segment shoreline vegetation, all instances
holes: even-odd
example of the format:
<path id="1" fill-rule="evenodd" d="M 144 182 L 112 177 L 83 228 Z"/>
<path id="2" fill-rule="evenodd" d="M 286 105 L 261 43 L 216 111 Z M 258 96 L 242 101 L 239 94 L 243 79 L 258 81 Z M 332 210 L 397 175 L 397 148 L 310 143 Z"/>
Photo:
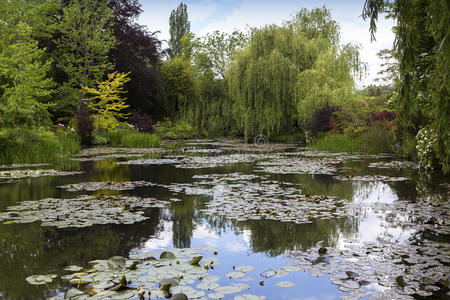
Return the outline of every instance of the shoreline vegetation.
<path id="1" fill-rule="evenodd" d="M 450 69 L 448 55 L 450 42 L 445 40 L 449 29 L 434 20 L 448 19 L 449 9 L 441 9 L 438 3 L 415 3 L 407 13 L 402 6 L 381 4 L 374 0 L 368 0 L 361 9 L 363 18 L 371 20 L 369 33 L 374 39 L 378 14 L 384 13 L 400 22 L 393 30 L 400 43 L 377 53 L 383 63 L 379 83 L 358 90 L 355 82 L 366 74 L 367 66 L 361 59 L 359 46 L 354 43 L 344 44 L 341 39 L 340 26 L 326 7 L 311 9 L 302 8 L 280 25 L 268 25 L 230 33 L 216 31 L 199 37 L 191 32 L 187 4 L 181 3 L 170 15 L 170 38 L 166 50 L 156 35 L 157 28 L 148 29 L 135 22 L 142 11 L 139 1 L 124 0 L 128 9 L 124 11 L 121 2 L 105 0 L 37 1 L 5 1 L 0 8 L 0 163 L 19 163 L 48 162 L 77 153 L 83 146 L 159 147 L 162 139 L 172 140 L 198 138 L 235 137 L 252 142 L 257 136 L 266 136 L 268 141 L 297 143 L 313 149 L 341 152 L 391 153 L 400 158 L 418 161 L 421 168 L 449 170 L 450 150 L 448 135 L 449 119 L 448 83 L 444 82 Z M 411 56 L 404 45 L 416 45 L 419 53 Z M 431 24 L 419 29 L 407 24 Z"/>

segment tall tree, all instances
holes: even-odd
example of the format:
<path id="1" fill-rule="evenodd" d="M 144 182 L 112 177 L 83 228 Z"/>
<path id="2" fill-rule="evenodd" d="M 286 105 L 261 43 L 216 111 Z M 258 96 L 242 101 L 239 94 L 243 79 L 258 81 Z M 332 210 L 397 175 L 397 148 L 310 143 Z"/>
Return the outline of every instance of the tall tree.
<path id="1" fill-rule="evenodd" d="M 109 0 L 109 7 L 114 11 L 114 22 L 113 26 L 114 34 L 117 40 L 117 46 L 110 53 L 110 58 L 114 63 L 118 72 L 130 72 L 130 81 L 126 83 L 126 89 L 128 92 L 128 102 L 131 107 L 153 115 L 157 119 L 163 115 L 164 109 L 164 104 L 161 95 L 162 83 L 158 67 L 160 63 L 162 52 L 161 47 L 161 43 L 156 37 L 154 32 L 150 32 L 143 26 L 136 23 L 136 19 L 142 11 L 140 2 L 136 0 Z"/>
<path id="2" fill-rule="evenodd" d="M 171 57 L 178 56 L 176 55 L 181 55 L 182 47 L 181 40 L 185 34 L 190 32 L 190 24 L 188 16 L 187 7 L 185 3 L 181 3 L 176 9 L 172 10 L 169 21 L 170 29 L 170 36 L 169 45 L 171 52 Z"/>
<path id="3" fill-rule="evenodd" d="M 45 125 L 49 120 L 49 116 L 47 111 L 48 105 L 44 104 L 53 92 L 54 81 L 46 76 L 51 64 L 51 60 L 44 61 L 45 50 L 38 48 L 38 42 L 31 38 L 32 28 L 23 22 L 19 22 L 15 28 L 15 32 L 11 32 L 9 38 L 10 44 L 5 47 L 0 53 L 0 77 L 3 78 L 2 87 L 0 91 L 0 111 L 4 118 L 4 125 L 11 126 L 25 125 L 30 126 L 38 126 Z"/>
<path id="4" fill-rule="evenodd" d="M 62 20 L 59 25 L 59 29 L 62 35 L 59 41 L 59 47 L 60 55 L 58 65 L 67 75 L 69 84 L 73 87 L 92 86 L 103 78 L 106 72 L 112 70 L 114 66 L 109 60 L 108 54 L 115 45 L 116 41 L 112 31 L 113 11 L 107 6 L 108 0 L 91 1 L 89 0 L 72 0 L 70 4 L 64 7 Z"/>
<path id="5" fill-rule="evenodd" d="M 448 99 L 450 92 L 449 78 L 450 74 L 450 41 L 449 37 L 450 33 L 450 2 L 445 0 L 410 0 L 400 1 L 366 0 L 363 10 L 362 18 L 370 20 L 370 32 L 372 39 L 375 39 L 376 27 L 379 14 L 387 12 L 389 16 L 395 18 L 396 24 L 394 31 L 396 36 L 394 50 L 399 61 L 398 100 L 397 118 L 399 130 L 398 135 L 400 141 L 405 132 L 417 132 L 419 128 L 412 122 L 413 116 L 423 103 L 428 106 L 427 110 L 432 120 L 432 126 L 437 136 L 437 154 L 442 164 L 444 171 L 450 171 L 450 142 L 448 134 L 450 127 L 450 120 L 447 115 L 450 110 L 450 103 Z"/>

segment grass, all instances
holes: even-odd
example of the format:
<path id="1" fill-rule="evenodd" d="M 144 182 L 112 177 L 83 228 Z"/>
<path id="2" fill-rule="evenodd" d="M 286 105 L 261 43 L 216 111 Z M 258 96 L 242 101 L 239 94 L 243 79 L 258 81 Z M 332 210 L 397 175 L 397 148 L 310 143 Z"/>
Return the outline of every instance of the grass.
<path id="1" fill-rule="evenodd" d="M 316 140 L 310 147 L 312 149 L 321 151 L 340 152 L 351 152 L 349 153 L 358 152 L 363 152 L 364 150 L 362 146 L 362 141 L 360 137 L 356 136 L 343 135 L 335 134 L 328 134 Z"/>
<path id="2" fill-rule="evenodd" d="M 95 139 L 102 142 L 102 144 L 106 144 L 112 146 L 119 146 L 135 148 L 148 148 L 159 147 L 161 140 L 159 136 L 155 134 L 146 133 L 140 132 L 136 130 L 130 129 L 121 129 L 113 131 L 97 134 Z"/>
<path id="3" fill-rule="evenodd" d="M 392 132 L 385 128 L 375 126 L 369 129 L 360 135 L 333 134 L 329 133 L 318 138 L 310 147 L 312 149 L 321 151 L 340 152 L 348 152 L 352 153 L 357 152 L 362 152 L 374 154 L 383 153 L 388 153 L 393 151 L 394 136 Z"/>
<path id="4" fill-rule="evenodd" d="M 8 128 L 0 130 L 0 164 L 27 163 L 39 163 L 56 162 L 63 157 L 67 157 L 80 151 L 80 148 L 77 135 L 71 132 L 58 130 L 54 132 L 36 129 L 20 128 Z"/>

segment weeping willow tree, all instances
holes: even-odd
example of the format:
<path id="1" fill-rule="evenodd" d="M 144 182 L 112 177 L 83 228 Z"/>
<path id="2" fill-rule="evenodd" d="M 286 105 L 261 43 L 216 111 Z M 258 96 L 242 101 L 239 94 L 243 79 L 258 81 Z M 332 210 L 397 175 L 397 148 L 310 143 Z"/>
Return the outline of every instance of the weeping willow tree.
<path id="1" fill-rule="evenodd" d="M 310 10 L 303 9 L 290 21 L 286 22 L 282 27 L 273 25 L 254 30 L 249 43 L 235 58 L 228 69 L 227 77 L 229 88 L 229 96 L 232 106 L 232 114 L 237 126 L 246 137 L 262 133 L 269 135 L 285 132 L 289 133 L 299 123 L 305 123 L 316 107 L 324 102 L 337 103 L 342 102 L 349 98 L 353 89 L 353 72 L 358 71 L 360 66 L 358 48 L 350 45 L 339 48 L 339 27 L 335 21 L 331 19 L 330 12 L 325 8 Z"/>
<path id="2" fill-rule="evenodd" d="M 302 127 L 306 127 L 310 121 L 312 116 L 312 112 L 321 107 L 326 103 L 336 105 L 345 105 L 345 102 L 352 98 L 354 90 L 354 76 L 360 76 L 364 68 L 359 59 L 359 53 L 358 46 L 347 44 L 340 50 L 332 48 L 320 54 L 312 68 L 300 73 L 295 86 L 295 100 L 297 112 L 297 121 Z"/>
<path id="3" fill-rule="evenodd" d="M 376 24 L 379 14 L 386 12 L 396 20 L 395 33 L 396 37 L 394 47 L 395 52 L 399 61 L 398 99 L 397 112 L 399 129 L 398 134 L 399 141 L 402 142 L 402 137 L 408 130 L 417 132 L 419 124 L 415 124 L 413 115 L 420 109 L 431 118 L 431 125 L 437 135 L 437 147 L 436 151 L 445 172 L 450 171 L 450 144 L 448 134 L 450 127 L 450 119 L 448 115 L 450 108 L 449 96 L 450 92 L 450 25 L 450 2 L 446 0 L 397 0 L 393 1 L 375 0 L 366 0 L 362 16 L 370 20 L 370 33 L 375 40 Z"/>

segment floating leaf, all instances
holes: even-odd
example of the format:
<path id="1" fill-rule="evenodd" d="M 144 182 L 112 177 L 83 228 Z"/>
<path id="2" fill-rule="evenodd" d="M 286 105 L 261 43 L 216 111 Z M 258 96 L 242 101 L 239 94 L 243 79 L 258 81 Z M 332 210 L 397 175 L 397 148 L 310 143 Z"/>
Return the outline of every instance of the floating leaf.
<path id="1" fill-rule="evenodd" d="M 241 278 L 246 276 L 246 274 L 242 272 L 236 271 L 234 272 L 228 272 L 225 276 L 229 278 Z"/>
<path id="2" fill-rule="evenodd" d="M 281 282 L 277 282 L 275 285 L 280 287 L 287 288 L 295 286 L 295 284 L 289 281 L 279 281 Z"/>
<path id="3" fill-rule="evenodd" d="M 176 259 L 176 257 L 172 252 L 168 251 L 165 251 L 161 253 L 160 258 L 161 259 Z"/>
<path id="4" fill-rule="evenodd" d="M 239 295 L 234 297 L 234 300 L 261 300 L 261 297 L 251 294 L 242 294 L 244 295 Z"/>
<path id="5" fill-rule="evenodd" d="M 66 271 L 75 272 L 83 270 L 83 268 L 79 266 L 71 265 L 72 266 L 68 266 L 63 269 Z"/>
<path id="6" fill-rule="evenodd" d="M 254 267 L 253 266 L 249 266 L 243 265 L 244 266 L 239 266 L 235 267 L 236 272 L 237 271 L 248 272 L 254 270 Z"/>
<path id="7" fill-rule="evenodd" d="M 116 256 L 112 257 L 107 261 L 107 265 L 111 270 L 115 271 L 120 270 L 124 268 L 126 264 L 126 261 L 124 257 L 120 256 Z"/>
<path id="8" fill-rule="evenodd" d="M 55 274 L 50 274 L 48 275 L 33 275 L 26 278 L 26 280 L 29 284 L 36 285 L 43 285 L 49 283 L 50 283 L 58 276 Z"/>
<path id="9" fill-rule="evenodd" d="M 202 256 L 195 256 L 195 258 L 194 256 L 190 262 L 190 265 L 198 265 L 199 261 L 204 257 Z"/>

